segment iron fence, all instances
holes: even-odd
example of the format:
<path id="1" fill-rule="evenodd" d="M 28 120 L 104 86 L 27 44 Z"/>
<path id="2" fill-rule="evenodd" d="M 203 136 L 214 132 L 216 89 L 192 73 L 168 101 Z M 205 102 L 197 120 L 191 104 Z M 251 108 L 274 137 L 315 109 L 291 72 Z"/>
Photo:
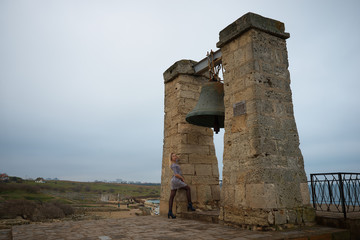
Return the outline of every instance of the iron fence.
<path id="1" fill-rule="evenodd" d="M 314 208 L 318 211 L 322 211 L 343 213 L 345 219 L 347 217 L 347 213 L 352 212 L 360 212 L 360 173 L 338 173 L 322 173 L 310 174 L 311 182 L 310 189 L 311 187 L 311 201 Z"/>

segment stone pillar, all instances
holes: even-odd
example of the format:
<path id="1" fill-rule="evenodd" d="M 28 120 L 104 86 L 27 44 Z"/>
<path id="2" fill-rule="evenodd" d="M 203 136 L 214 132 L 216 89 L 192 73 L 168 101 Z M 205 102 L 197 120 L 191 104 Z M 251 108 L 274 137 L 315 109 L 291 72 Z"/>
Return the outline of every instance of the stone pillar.
<path id="1" fill-rule="evenodd" d="M 178 154 L 180 158 L 180 165 L 186 182 L 191 188 L 192 200 L 196 208 L 201 209 L 207 209 L 218 208 L 218 203 L 220 199 L 219 176 L 218 165 L 213 140 L 213 133 L 212 129 L 193 125 L 186 122 L 185 117 L 195 106 L 199 98 L 201 87 L 208 79 L 201 76 L 194 75 L 193 65 L 197 62 L 189 60 L 182 60 L 177 62 L 164 72 L 165 92 L 164 140 L 163 149 L 160 207 L 160 215 L 166 215 L 168 211 L 168 202 L 170 194 L 170 180 L 173 175 L 172 171 L 169 167 L 169 161 L 170 153 L 174 152 Z M 178 189 L 173 206 L 173 212 L 179 215 L 183 212 L 187 211 L 187 201 L 185 191 Z"/>
<path id="2" fill-rule="evenodd" d="M 302 155 L 299 146 L 299 139 L 293 111 L 286 43 L 285 39 L 289 38 L 289 34 L 285 32 L 284 23 L 266 18 L 249 12 L 220 32 L 220 40 L 216 45 L 221 48 L 224 73 L 225 134 L 224 139 L 223 181 L 219 219 L 225 223 L 239 225 L 249 228 L 264 229 L 276 229 L 314 222 L 314 212 L 309 203 L 309 193 Z"/>

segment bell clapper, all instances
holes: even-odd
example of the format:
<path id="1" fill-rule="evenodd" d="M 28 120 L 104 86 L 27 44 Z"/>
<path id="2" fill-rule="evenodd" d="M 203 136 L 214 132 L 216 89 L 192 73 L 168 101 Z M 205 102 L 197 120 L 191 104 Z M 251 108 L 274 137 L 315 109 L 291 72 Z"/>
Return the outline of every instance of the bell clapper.
<path id="1" fill-rule="evenodd" d="M 217 135 L 219 131 L 220 131 L 219 122 L 218 116 L 214 116 L 215 120 L 214 121 L 214 131 Z"/>

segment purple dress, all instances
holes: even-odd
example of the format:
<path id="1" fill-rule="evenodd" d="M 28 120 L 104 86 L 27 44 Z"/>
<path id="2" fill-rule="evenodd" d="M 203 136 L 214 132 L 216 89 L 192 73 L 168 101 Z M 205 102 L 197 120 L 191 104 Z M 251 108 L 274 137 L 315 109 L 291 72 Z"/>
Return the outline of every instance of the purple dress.
<path id="1" fill-rule="evenodd" d="M 175 174 L 178 174 L 182 176 L 182 173 L 179 165 L 175 163 L 172 163 L 171 166 L 172 171 L 173 169 L 174 174 L 171 180 L 171 190 L 176 190 L 180 188 L 185 187 L 188 185 L 175 176 Z"/>

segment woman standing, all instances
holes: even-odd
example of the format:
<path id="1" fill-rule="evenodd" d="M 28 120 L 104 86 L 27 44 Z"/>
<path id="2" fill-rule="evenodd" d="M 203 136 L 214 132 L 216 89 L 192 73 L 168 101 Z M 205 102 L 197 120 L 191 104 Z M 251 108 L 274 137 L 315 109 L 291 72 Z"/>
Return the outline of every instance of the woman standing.
<path id="1" fill-rule="evenodd" d="M 178 164 L 179 159 L 177 155 L 175 153 L 171 153 L 170 156 L 170 167 L 173 171 L 174 174 L 171 180 L 171 192 L 169 202 L 169 207 L 168 218 L 177 218 L 175 217 L 177 216 L 173 215 L 172 210 L 173 200 L 175 196 L 178 189 L 182 189 L 186 190 L 186 192 L 188 203 L 188 211 L 195 211 L 195 210 L 192 205 L 191 198 L 191 193 L 190 188 L 185 182 L 179 165 Z"/>

